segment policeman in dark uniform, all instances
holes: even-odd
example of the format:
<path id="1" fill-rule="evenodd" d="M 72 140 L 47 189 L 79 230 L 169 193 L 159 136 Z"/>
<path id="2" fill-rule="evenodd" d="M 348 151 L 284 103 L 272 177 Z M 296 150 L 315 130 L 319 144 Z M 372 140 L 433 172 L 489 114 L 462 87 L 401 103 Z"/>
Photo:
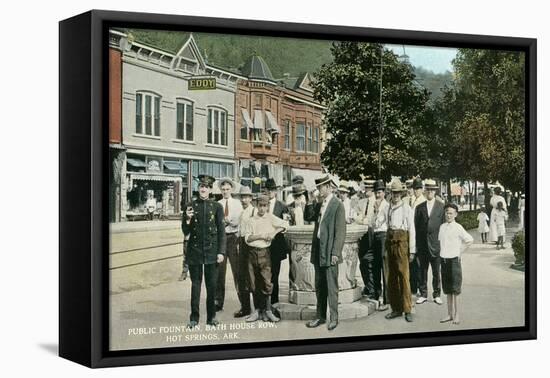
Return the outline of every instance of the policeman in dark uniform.
<path id="1" fill-rule="evenodd" d="M 187 204 L 185 214 L 182 220 L 182 230 L 185 236 L 189 235 L 185 259 L 189 267 L 189 271 L 192 284 L 191 291 L 191 313 L 188 327 L 192 328 L 198 325 L 199 319 L 199 308 L 201 287 L 204 274 L 206 288 L 207 324 L 215 327 L 219 323 L 215 316 L 215 293 L 217 281 L 217 266 L 225 259 L 225 231 L 224 214 L 222 206 L 209 198 L 215 178 L 205 175 L 199 175 L 199 198 Z"/>

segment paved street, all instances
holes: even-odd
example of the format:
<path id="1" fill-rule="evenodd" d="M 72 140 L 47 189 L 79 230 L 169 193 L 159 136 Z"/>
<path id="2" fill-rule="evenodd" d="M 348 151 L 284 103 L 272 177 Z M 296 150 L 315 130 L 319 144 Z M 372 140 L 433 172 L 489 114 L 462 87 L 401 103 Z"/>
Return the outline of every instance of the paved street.
<path id="1" fill-rule="evenodd" d="M 181 271 L 182 233 L 177 227 L 155 231 L 136 231 L 112 234 L 111 263 L 111 349 L 116 350 L 155 347 L 162 347 L 239 342 L 351 336 L 501 327 L 522 326 L 524 322 L 524 273 L 508 268 L 515 261 L 510 245 L 514 229 L 509 229 L 505 250 L 497 251 L 494 245 L 481 244 L 479 233 L 473 230 L 474 244 L 463 256 L 463 292 L 460 296 L 461 325 L 440 324 L 439 319 L 446 315 L 446 302 L 441 307 L 431 300 L 415 307 L 415 322 L 407 323 L 404 318 L 391 320 L 384 319 L 385 312 L 376 312 L 364 318 L 341 321 L 337 329 L 329 333 L 325 327 L 307 329 L 302 321 L 284 320 L 276 324 L 259 322 L 250 324 L 231 316 L 238 306 L 230 271 L 227 275 L 225 309 L 217 315 L 223 326 L 213 330 L 205 329 L 205 292 L 203 287 L 201 302 L 201 329 L 193 331 L 185 330 L 185 325 L 189 318 L 190 280 L 178 281 Z M 288 292 L 288 259 L 281 270 L 281 293 Z"/>

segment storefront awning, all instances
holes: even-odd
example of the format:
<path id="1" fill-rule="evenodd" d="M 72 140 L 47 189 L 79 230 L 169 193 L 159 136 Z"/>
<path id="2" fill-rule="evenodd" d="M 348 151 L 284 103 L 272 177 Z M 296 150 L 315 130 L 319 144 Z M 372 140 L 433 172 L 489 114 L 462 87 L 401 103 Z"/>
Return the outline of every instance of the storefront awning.
<path id="1" fill-rule="evenodd" d="M 136 168 L 146 168 L 147 166 L 147 165 L 144 161 L 137 159 L 131 158 L 127 158 L 127 163 Z"/>
<path id="2" fill-rule="evenodd" d="M 141 173 L 131 173 L 130 176 L 130 180 L 155 181 L 170 182 L 174 182 L 178 181 L 181 182 L 182 180 L 181 176 L 173 175 L 169 175 L 165 174 L 161 175 L 157 174 Z"/>
<path id="3" fill-rule="evenodd" d="M 264 124 L 263 115 L 261 110 L 254 110 L 254 124 L 253 128 L 263 130 L 264 128 Z"/>
<path id="4" fill-rule="evenodd" d="M 241 108 L 242 115 L 245 122 L 246 127 L 250 129 L 254 128 L 254 124 L 253 124 L 249 114 L 247 110 L 245 108 Z"/>
<path id="5" fill-rule="evenodd" d="M 322 173 L 321 171 L 305 169 L 292 168 L 291 170 L 292 176 L 293 177 L 300 175 L 304 178 L 304 184 L 308 190 L 312 191 L 316 188 L 315 183 L 315 179 L 319 177 Z"/>
<path id="6" fill-rule="evenodd" d="M 276 133 L 280 133 L 280 129 L 275 118 L 271 112 L 267 111 L 266 110 L 267 122 L 267 128 L 266 128 L 268 131 L 271 130 L 271 132 Z"/>
<path id="7" fill-rule="evenodd" d="M 186 166 L 183 164 L 179 162 L 175 161 L 164 161 L 164 167 L 169 170 L 176 171 L 184 171 L 186 170 Z"/>

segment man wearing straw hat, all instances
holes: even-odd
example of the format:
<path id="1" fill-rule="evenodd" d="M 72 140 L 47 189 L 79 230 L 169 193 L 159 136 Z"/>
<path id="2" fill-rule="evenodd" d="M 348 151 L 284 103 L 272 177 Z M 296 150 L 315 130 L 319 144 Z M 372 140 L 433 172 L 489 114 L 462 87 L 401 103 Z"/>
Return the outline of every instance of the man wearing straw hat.
<path id="1" fill-rule="evenodd" d="M 375 181 L 370 179 L 363 182 L 366 195 L 364 206 L 360 207 L 361 214 L 358 217 L 358 223 L 360 223 L 368 226 L 368 231 L 361 239 L 359 243 L 359 256 L 360 272 L 363 280 L 364 286 L 362 294 L 370 299 L 374 300 L 378 299 L 375 292 L 375 285 L 373 271 L 373 264 L 374 258 L 373 253 L 374 231 L 375 205 L 376 199 L 374 195 L 373 188 Z"/>
<path id="2" fill-rule="evenodd" d="M 388 294 L 392 312 L 386 315 L 386 319 L 390 319 L 401 317 L 405 312 L 405 319 L 409 322 L 413 322 L 412 309 L 412 304 L 409 275 L 409 262 L 414 259 L 415 249 L 415 239 L 414 214 L 410 206 L 402 201 L 401 196 L 405 189 L 399 179 L 395 179 L 391 185 L 392 196 L 390 208 L 388 214 L 388 228 L 386 242 L 386 251 L 388 258 Z"/>
<path id="3" fill-rule="evenodd" d="M 309 328 L 314 328 L 326 323 L 327 315 L 327 301 L 330 314 L 330 320 L 327 326 L 329 331 L 334 330 L 338 324 L 338 266 L 342 261 L 342 251 L 344 244 L 346 232 L 346 223 L 344 205 L 332 194 L 332 190 L 335 186 L 329 175 L 325 174 L 314 181 L 319 192 L 320 201 L 306 205 L 305 219 L 315 223 L 313 235 L 310 261 L 313 265 L 315 270 L 315 281 L 317 305 L 317 318 L 305 324 Z"/>
<path id="4" fill-rule="evenodd" d="M 234 189 L 234 182 L 229 178 L 222 178 L 218 182 L 223 198 L 217 202 L 223 207 L 224 213 L 224 219 L 226 239 L 226 252 L 227 258 L 220 265 L 218 269 L 218 275 L 216 295 L 216 311 L 223 310 L 225 295 L 225 286 L 227 266 L 227 260 L 229 260 L 234 280 L 235 287 L 238 293 L 239 264 L 238 266 L 238 241 L 239 223 L 242 210 L 242 206 L 240 201 L 232 197 L 232 193 Z M 235 312 L 235 317 L 239 314 Z"/>
<path id="5" fill-rule="evenodd" d="M 248 246 L 244 239 L 243 231 L 246 227 L 246 223 L 255 215 L 255 209 L 252 203 L 253 195 L 249 186 L 242 185 L 239 194 L 243 210 L 241 213 L 239 224 L 239 239 L 238 262 L 238 270 L 237 291 L 241 307 L 233 316 L 237 318 L 250 315 L 251 314 L 250 287 L 249 269 L 248 262 Z M 255 307 L 258 307 L 258 303 L 254 302 Z"/>

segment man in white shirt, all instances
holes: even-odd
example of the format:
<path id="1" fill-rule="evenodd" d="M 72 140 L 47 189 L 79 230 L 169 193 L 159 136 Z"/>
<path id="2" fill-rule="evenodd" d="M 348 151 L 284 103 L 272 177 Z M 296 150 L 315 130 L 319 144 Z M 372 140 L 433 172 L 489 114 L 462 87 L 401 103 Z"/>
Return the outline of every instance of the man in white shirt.
<path id="1" fill-rule="evenodd" d="M 460 225 L 454 221 L 458 213 L 458 207 L 453 203 L 445 205 L 445 222 L 440 226 L 438 238 L 440 242 L 441 248 L 440 254 L 441 258 L 441 271 L 443 291 L 447 296 L 448 312 L 448 316 L 439 321 L 443 323 L 452 321 L 454 325 L 460 323 L 458 307 L 458 296 L 461 292 L 462 278 L 462 271 L 460 255 L 473 243 L 473 237 Z"/>
<path id="2" fill-rule="evenodd" d="M 248 246 L 244 239 L 243 231 L 247 222 L 252 218 L 255 212 L 255 209 L 252 203 L 253 196 L 251 190 L 248 186 L 242 185 L 239 193 L 243 210 L 241 213 L 239 224 L 239 243 L 238 258 L 239 268 L 238 266 L 239 278 L 237 283 L 238 291 L 238 297 L 242 307 L 233 315 L 238 318 L 250 315 L 251 311 L 250 290 L 249 268 L 248 263 L 249 259 Z M 258 308 L 258 303 L 254 302 L 255 308 Z"/>
<path id="3" fill-rule="evenodd" d="M 375 199 L 373 206 L 374 210 L 373 233 L 373 262 L 372 266 L 375 296 L 376 300 L 381 300 L 379 308 L 380 311 L 386 310 L 388 305 L 387 284 L 387 277 L 388 269 L 387 258 L 385 250 L 385 244 L 388 225 L 388 220 L 389 204 L 385 199 L 385 193 L 386 185 L 383 180 L 377 180 L 374 185 Z"/>
<path id="4" fill-rule="evenodd" d="M 216 294 L 216 311 L 223 310 L 225 295 L 225 287 L 227 264 L 227 260 L 229 260 L 234 280 L 236 290 L 238 293 L 238 283 L 242 272 L 239 271 L 238 239 L 239 225 L 242 210 L 242 206 L 240 201 L 232 197 L 232 193 L 234 189 L 234 184 L 232 180 L 228 178 L 219 179 L 219 185 L 223 198 L 217 202 L 222 206 L 224 213 L 224 218 L 226 238 L 226 250 L 227 258 L 218 266 L 218 276 Z M 237 310 L 235 316 L 239 315 Z"/>
<path id="5" fill-rule="evenodd" d="M 409 322 L 413 322 L 412 309 L 412 305 L 409 275 L 409 262 L 414 259 L 415 251 L 415 239 L 414 214 L 410 206 L 401 200 L 401 195 L 404 190 L 403 186 L 399 179 L 395 179 L 392 183 L 391 187 L 392 195 L 392 202 L 388 214 L 388 227 L 386 243 L 386 252 L 388 256 L 388 263 L 389 267 L 388 278 L 388 294 L 392 312 L 386 315 L 386 319 L 391 319 L 401 317 L 405 312 L 405 319 Z"/>

